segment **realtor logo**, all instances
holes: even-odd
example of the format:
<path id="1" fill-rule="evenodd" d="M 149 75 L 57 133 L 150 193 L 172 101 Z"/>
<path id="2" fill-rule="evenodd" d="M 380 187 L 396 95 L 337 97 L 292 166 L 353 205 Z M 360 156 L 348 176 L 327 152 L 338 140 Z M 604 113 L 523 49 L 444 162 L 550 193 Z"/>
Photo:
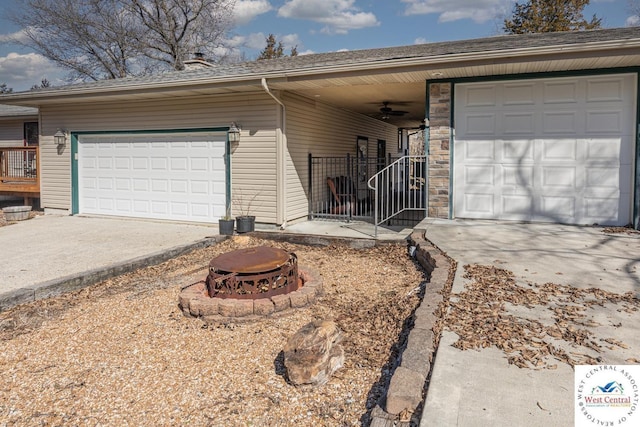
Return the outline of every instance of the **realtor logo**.
<path id="1" fill-rule="evenodd" d="M 640 398 L 640 365 L 580 365 L 575 367 L 575 427 L 590 426 L 640 426 L 640 414 L 638 409 Z"/>

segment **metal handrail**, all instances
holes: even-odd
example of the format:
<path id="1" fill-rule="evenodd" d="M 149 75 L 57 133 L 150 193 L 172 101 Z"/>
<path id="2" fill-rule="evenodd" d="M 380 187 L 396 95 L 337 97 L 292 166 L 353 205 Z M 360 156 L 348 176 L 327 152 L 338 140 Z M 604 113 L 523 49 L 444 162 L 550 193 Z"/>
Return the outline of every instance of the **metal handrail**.
<path id="1" fill-rule="evenodd" d="M 367 183 L 369 188 L 374 191 L 374 215 L 375 235 L 377 239 L 377 229 L 379 225 L 405 211 L 410 210 L 426 210 L 427 185 L 426 166 L 426 155 L 418 156 L 404 156 L 395 161 L 371 177 Z"/>

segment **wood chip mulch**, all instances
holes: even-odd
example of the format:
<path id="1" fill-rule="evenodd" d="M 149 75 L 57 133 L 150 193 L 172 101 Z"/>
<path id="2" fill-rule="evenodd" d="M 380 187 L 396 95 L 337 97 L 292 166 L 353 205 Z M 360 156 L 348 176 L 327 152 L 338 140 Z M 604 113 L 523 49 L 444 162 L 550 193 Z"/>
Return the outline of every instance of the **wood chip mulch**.
<path id="1" fill-rule="evenodd" d="M 314 247 L 262 240 L 244 236 L 112 279 L 81 291 L 25 305 L 0 313 L 0 425 L 153 426 L 193 425 L 198 426 L 353 426 L 367 424 L 372 410 L 387 385 L 413 313 L 420 300 L 418 289 L 424 286 L 424 273 L 407 254 L 406 244 L 394 244 L 356 251 L 345 246 Z M 206 326 L 201 320 L 184 317 L 177 305 L 180 288 L 205 277 L 209 260 L 223 252 L 265 244 L 296 252 L 300 263 L 320 271 L 324 280 L 325 295 L 313 306 L 252 323 L 224 326 Z M 315 319 L 334 319 L 344 333 L 345 364 L 326 385 L 317 388 L 293 387 L 287 382 L 281 352 L 288 338 L 302 326 Z"/>
<path id="2" fill-rule="evenodd" d="M 465 265 L 465 277 L 468 281 L 463 292 L 452 295 L 449 312 L 445 321 L 446 327 L 460 337 L 453 346 L 462 350 L 487 348 L 494 346 L 504 351 L 510 363 L 522 368 L 555 369 L 558 361 L 573 366 L 577 364 L 598 364 L 603 360 L 599 355 L 607 343 L 610 350 L 616 347 L 628 348 L 626 344 L 612 338 L 599 338 L 591 328 L 599 326 L 587 313 L 588 309 L 608 305 L 621 312 L 634 313 L 640 309 L 640 300 L 631 292 L 620 295 L 595 288 L 585 289 L 550 283 L 541 285 L 528 283 L 524 286 L 517 283 L 512 272 L 494 266 L 480 265 Z M 521 314 L 528 309 L 540 310 L 540 306 L 552 312 L 552 323 Z"/>

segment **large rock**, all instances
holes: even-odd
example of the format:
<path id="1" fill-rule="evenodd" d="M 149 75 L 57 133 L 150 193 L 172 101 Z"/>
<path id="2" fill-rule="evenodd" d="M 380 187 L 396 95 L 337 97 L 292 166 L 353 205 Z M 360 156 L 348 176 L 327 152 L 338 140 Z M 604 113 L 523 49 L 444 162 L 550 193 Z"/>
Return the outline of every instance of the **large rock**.
<path id="1" fill-rule="evenodd" d="M 343 366 L 344 360 L 344 351 L 340 343 L 342 339 L 342 334 L 335 323 L 331 321 L 314 321 L 304 326 L 289 339 L 284 349 L 284 362 L 290 382 L 297 386 L 306 384 L 315 385 L 321 385 L 326 383 L 334 372 Z"/>

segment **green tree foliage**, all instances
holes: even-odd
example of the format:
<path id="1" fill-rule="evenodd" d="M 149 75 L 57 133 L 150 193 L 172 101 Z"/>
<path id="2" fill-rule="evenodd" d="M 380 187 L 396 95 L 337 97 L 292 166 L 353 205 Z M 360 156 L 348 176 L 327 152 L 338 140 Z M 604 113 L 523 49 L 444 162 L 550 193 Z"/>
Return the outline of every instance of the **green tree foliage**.
<path id="1" fill-rule="evenodd" d="M 1 85 L 0 83 L 0 94 L 6 94 L 11 93 L 13 92 L 13 88 L 8 87 L 6 83 L 2 83 Z"/>
<path id="2" fill-rule="evenodd" d="M 266 38 L 266 46 L 261 52 L 257 59 L 260 60 L 267 59 L 271 59 L 283 57 L 287 56 L 284 52 L 284 47 L 282 41 L 277 41 L 276 37 L 272 34 L 268 34 L 270 35 Z M 297 46 L 291 48 L 289 56 L 293 57 L 298 55 Z"/>
<path id="3" fill-rule="evenodd" d="M 587 30 L 600 28 L 602 20 L 594 15 L 589 22 L 583 17 L 583 9 L 589 4 L 589 0 L 529 0 L 523 3 L 518 2 L 514 5 L 511 17 L 504 20 L 503 27 L 504 32 L 510 34 L 518 34 L 550 32 Z"/>

